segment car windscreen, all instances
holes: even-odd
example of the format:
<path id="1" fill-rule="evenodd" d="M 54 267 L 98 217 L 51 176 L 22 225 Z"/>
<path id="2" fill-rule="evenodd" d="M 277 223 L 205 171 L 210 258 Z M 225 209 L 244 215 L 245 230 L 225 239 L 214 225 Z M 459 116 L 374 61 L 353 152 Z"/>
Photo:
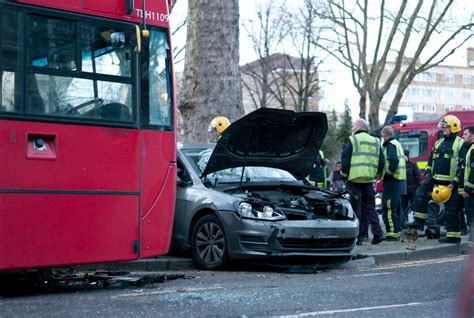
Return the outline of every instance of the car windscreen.
<path id="1" fill-rule="evenodd" d="M 287 171 L 275 168 L 254 166 L 245 167 L 244 173 L 242 178 L 242 167 L 230 168 L 218 171 L 207 176 L 208 179 L 220 183 L 229 183 L 240 182 L 241 178 L 243 182 L 270 182 L 293 181 L 297 181 L 297 179 Z M 201 175 L 212 153 L 213 149 L 211 148 L 182 148 L 181 151 L 191 164 L 195 172 L 199 175 Z"/>

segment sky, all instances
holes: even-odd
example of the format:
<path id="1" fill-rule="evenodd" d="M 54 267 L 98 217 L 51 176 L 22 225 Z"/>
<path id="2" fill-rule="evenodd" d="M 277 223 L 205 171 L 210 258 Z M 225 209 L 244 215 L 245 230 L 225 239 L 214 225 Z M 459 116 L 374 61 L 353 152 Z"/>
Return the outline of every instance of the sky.
<path id="1" fill-rule="evenodd" d="M 359 97 L 352 83 L 351 75 L 348 69 L 340 64 L 334 58 L 329 58 L 322 64 L 320 76 L 322 80 L 321 88 L 323 92 L 323 97 L 320 103 L 320 111 L 332 111 L 333 108 L 337 111 L 343 111 L 346 99 L 350 107 L 353 117 L 357 116 L 359 112 L 358 101 L 359 103 Z M 240 66 L 255 60 L 256 56 L 253 51 L 250 41 L 245 31 L 241 26 L 240 31 Z M 256 5 L 263 4 L 266 0 L 240 0 L 240 19 L 255 19 Z M 171 22 L 172 28 L 183 21 L 186 17 L 188 0 L 177 0 L 171 16 Z M 469 44 L 457 51 L 457 53 L 443 64 L 449 65 L 466 66 L 466 46 L 474 47 L 474 40 L 471 40 Z M 464 13 L 474 15 L 474 0 L 456 0 L 455 2 Z M 183 30 L 172 39 L 174 47 L 184 45 L 185 41 L 185 31 Z M 185 63 L 179 63 L 176 67 L 176 71 L 182 71 Z M 285 0 L 272 0 L 275 2 L 280 2 Z M 431 41 L 435 46 L 437 41 Z"/>

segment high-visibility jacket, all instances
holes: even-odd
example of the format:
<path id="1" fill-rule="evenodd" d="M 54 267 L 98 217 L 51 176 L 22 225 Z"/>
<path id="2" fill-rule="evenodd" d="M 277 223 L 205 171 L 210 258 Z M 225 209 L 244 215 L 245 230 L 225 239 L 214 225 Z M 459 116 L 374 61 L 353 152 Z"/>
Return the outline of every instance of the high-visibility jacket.
<path id="1" fill-rule="evenodd" d="M 466 159 L 466 163 L 464 173 L 464 191 L 468 193 L 474 193 L 474 144 L 472 144 L 467 154 Z"/>
<path id="2" fill-rule="evenodd" d="M 445 184 L 453 181 L 460 182 L 456 176 L 456 172 L 459 160 L 459 153 L 463 144 L 463 139 L 456 135 L 453 139 L 443 138 L 436 141 L 432 154 L 431 168 L 429 165 L 426 170 L 432 170 L 432 177 L 434 180 Z M 449 147 L 447 147 L 448 144 L 452 145 Z"/>
<path id="3" fill-rule="evenodd" d="M 391 144 L 396 148 L 396 150 L 398 161 L 398 166 L 395 172 L 390 171 L 388 168 L 389 166 L 387 150 L 388 146 L 384 148 L 385 163 L 386 163 L 384 167 L 384 175 L 387 174 L 391 175 L 397 180 L 406 180 L 406 162 L 404 154 L 403 148 L 399 142 L 399 141 L 395 139 L 392 139 L 387 142 Z"/>
<path id="4" fill-rule="evenodd" d="M 375 180 L 377 175 L 379 160 L 381 149 L 379 139 L 372 136 L 366 132 L 362 132 L 349 137 L 352 147 L 352 153 L 348 178 L 349 181 L 356 183 L 366 183 Z"/>

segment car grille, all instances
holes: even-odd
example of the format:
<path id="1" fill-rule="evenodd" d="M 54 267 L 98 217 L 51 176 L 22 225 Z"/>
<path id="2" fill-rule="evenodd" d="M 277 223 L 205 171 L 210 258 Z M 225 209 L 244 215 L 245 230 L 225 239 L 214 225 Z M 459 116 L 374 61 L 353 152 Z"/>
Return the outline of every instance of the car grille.
<path id="1" fill-rule="evenodd" d="M 331 238 L 305 239 L 291 238 L 289 239 L 278 238 L 279 242 L 282 247 L 287 248 L 306 248 L 310 249 L 333 248 L 350 248 L 354 244 L 355 240 L 354 238 L 337 238 L 339 239 Z"/>
<path id="2" fill-rule="evenodd" d="M 265 243 L 265 242 L 264 238 L 260 236 L 244 235 L 239 235 L 240 241 L 243 241 L 247 243 Z"/>

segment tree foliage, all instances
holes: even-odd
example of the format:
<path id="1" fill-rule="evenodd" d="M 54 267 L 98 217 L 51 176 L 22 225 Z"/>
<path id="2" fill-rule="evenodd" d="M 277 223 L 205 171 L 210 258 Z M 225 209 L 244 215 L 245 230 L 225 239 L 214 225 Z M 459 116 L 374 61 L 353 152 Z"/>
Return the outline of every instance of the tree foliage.
<path id="1" fill-rule="evenodd" d="M 360 118 L 367 118 L 367 97 L 370 103 L 369 121 L 372 127 L 379 126 L 379 104 L 391 86 L 398 82 L 395 93 L 385 120 L 386 125 L 391 116 L 396 113 L 404 92 L 415 76 L 443 62 L 473 36 L 472 10 L 466 13 L 455 6 L 454 0 L 418 0 L 414 1 L 402 0 L 398 1 L 374 0 L 329 0 L 327 9 L 321 15 L 332 23 L 331 33 L 323 41 L 317 39 L 323 48 L 351 71 L 352 81 L 360 96 Z M 393 69 L 389 70 L 385 67 L 390 59 L 395 63 Z"/>
<path id="2" fill-rule="evenodd" d="M 254 108 L 267 107 L 275 107 L 300 111 L 316 110 L 319 87 L 318 68 L 323 58 L 318 57 L 317 47 L 315 40 L 319 34 L 318 20 L 316 14 L 319 1 L 313 0 L 305 0 L 302 5 L 293 8 L 287 4 L 283 4 L 277 7 L 274 2 L 268 1 L 262 6 L 257 9 L 257 22 L 253 21 L 247 22 L 244 26 L 251 41 L 258 60 L 242 67 L 243 79 L 243 85 L 250 96 Z"/>
<path id="3" fill-rule="evenodd" d="M 341 125 L 339 126 L 337 139 L 341 148 L 342 148 L 345 143 L 350 136 L 351 136 L 352 130 L 352 122 L 353 122 L 350 109 L 348 104 L 346 100 L 345 105 L 344 113 L 343 115 Z"/>
<path id="4" fill-rule="evenodd" d="M 341 147 L 340 143 L 338 139 L 338 118 L 337 114 L 335 110 L 333 110 L 328 117 L 328 131 L 323 142 L 322 149 L 324 153 L 326 158 L 332 163 L 339 160 L 341 153 Z"/>

